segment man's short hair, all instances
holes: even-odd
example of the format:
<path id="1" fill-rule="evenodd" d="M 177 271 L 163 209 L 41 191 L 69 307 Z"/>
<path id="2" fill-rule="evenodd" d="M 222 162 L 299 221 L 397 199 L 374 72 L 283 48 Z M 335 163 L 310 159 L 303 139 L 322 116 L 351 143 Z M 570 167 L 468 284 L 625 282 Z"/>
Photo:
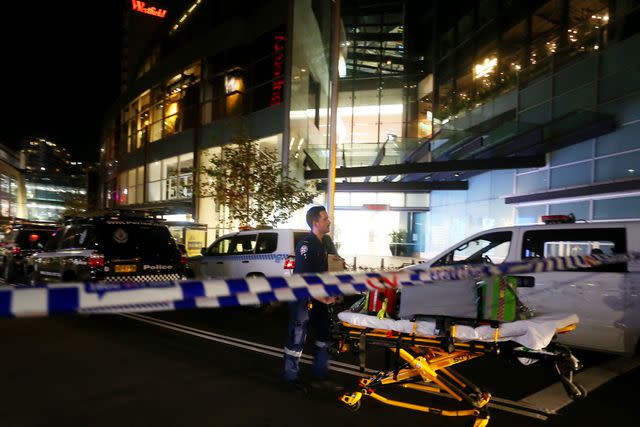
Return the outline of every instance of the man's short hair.
<path id="1" fill-rule="evenodd" d="M 321 211 L 326 211 L 326 210 L 324 206 L 314 206 L 307 211 L 306 218 L 307 223 L 311 229 L 312 227 L 313 229 L 313 222 L 319 220 Z"/>

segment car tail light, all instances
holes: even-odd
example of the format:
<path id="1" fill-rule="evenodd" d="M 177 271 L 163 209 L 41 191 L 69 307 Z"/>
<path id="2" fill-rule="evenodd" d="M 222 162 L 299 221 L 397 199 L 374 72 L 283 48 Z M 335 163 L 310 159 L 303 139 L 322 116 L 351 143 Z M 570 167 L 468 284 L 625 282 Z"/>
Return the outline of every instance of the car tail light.
<path id="1" fill-rule="evenodd" d="M 104 256 L 103 254 L 93 253 L 95 254 L 91 254 L 89 260 L 89 264 L 90 268 L 103 268 L 104 266 Z"/>
<path id="2" fill-rule="evenodd" d="M 21 248 L 18 246 L 16 246 L 11 249 L 11 254 L 13 255 L 17 255 L 21 253 Z"/>
<path id="3" fill-rule="evenodd" d="M 288 270 L 296 268 L 295 267 L 295 256 L 288 256 L 285 261 L 284 266 L 284 268 Z"/>

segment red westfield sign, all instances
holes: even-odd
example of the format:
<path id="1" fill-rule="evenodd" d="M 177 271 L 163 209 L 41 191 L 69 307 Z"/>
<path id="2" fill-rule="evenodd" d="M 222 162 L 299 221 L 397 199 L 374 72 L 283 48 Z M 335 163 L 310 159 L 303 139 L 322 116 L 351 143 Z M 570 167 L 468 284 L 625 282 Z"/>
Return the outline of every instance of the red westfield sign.
<path id="1" fill-rule="evenodd" d="M 146 3 L 142 1 L 136 0 L 132 0 L 132 10 L 136 11 L 151 15 L 162 18 L 164 18 L 167 12 L 167 9 L 161 9 L 154 7 L 147 7 Z"/>
<path id="2" fill-rule="evenodd" d="M 274 42 L 274 56 L 273 73 L 274 79 L 272 85 L 272 93 L 270 101 L 270 106 L 279 105 L 282 101 L 282 95 L 283 87 L 285 82 L 284 77 L 284 52 L 286 37 L 283 35 L 276 35 Z"/>

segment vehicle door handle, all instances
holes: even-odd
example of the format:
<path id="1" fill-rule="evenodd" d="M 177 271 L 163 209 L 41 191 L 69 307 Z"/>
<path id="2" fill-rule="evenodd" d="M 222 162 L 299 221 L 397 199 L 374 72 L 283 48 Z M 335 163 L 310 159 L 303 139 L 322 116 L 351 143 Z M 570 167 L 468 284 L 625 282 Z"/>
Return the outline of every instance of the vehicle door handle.
<path id="1" fill-rule="evenodd" d="M 249 261 L 247 260 L 244 260 L 240 262 L 244 263 L 249 263 Z"/>
<path id="2" fill-rule="evenodd" d="M 223 261 L 219 261 L 217 262 L 215 263 L 217 264 L 223 264 Z"/>

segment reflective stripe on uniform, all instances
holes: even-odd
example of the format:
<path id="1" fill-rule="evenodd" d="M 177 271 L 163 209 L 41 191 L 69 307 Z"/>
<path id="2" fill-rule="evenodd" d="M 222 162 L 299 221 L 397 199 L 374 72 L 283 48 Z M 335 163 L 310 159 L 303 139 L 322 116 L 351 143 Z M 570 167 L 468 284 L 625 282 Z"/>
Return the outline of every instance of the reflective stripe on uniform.
<path id="1" fill-rule="evenodd" d="M 316 341 L 315 343 L 315 347 L 316 346 L 320 348 L 324 348 L 328 345 L 326 344 L 328 343 L 320 341 Z"/>
<path id="2" fill-rule="evenodd" d="M 291 350 L 286 347 L 284 347 L 284 353 L 289 356 L 299 358 L 301 357 L 303 352 L 301 351 L 297 351 Z"/>

